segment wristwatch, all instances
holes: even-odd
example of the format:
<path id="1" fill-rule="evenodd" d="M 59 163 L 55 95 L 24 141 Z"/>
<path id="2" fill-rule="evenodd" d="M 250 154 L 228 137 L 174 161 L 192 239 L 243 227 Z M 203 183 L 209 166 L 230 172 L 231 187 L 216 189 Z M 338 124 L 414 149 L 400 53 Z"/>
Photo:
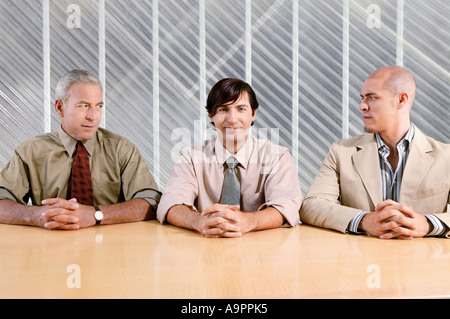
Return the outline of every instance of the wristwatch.
<path id="1" fill-rule="evenodd" d="M 96 221 L 96 225 L 99 225 L 101 222 L 103 218 L 103 214 L 99 207 L 94 205 L 95 210 L 94 217 Z"/>

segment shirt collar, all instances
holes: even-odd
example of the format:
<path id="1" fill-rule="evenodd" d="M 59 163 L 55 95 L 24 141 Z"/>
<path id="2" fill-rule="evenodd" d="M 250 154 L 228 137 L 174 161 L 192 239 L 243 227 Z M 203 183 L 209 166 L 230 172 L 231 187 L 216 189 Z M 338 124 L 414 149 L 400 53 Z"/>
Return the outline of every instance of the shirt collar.
<path id="1" fill-rule="evenodd" d="M 225 161 L 232 156 L 236 158 L 241 166 L 245 169 L 247 168 L 253 148 L 254 140 L 253 142 L 253 137 L 249 135 L 244 145 L 239 149 L 237 153 L 233 154 L 228 151 L 223 145 L 217 136 L 214 145 L 214 149 L 217 162 L 220 166 L 224 165 Z"/>
<path id="2" fill-rule="evenodd" d="M 397 148 L 403 146 L 405 151 L 409 149 L 412 142 L 412 140 L 414 136 L 414 125 L 411 123 L 408 131 L 403 138 L 399 142 L 397 145 Z M 379 134 L 380 133 L 375 133 L 378 149 L 380 154 L 385 153 L 389 154 L 390 152 L 388 147 L 384 142 Z"/>
<path id="3" fill-rule="evenodd" d="M 76 148 L 77 140 L 75 139 L 65 132 L 62 126 L 58 132 L 59 136 L 64 147 L 69 155 L 69 157 L 73 157 Z M 91 156 L 92 156 L 95 145 L 95 138 L 96 140 L 95 136 L 93 139 L 85 141 L 81 141 L 84 145 L 90 157 Z"/>

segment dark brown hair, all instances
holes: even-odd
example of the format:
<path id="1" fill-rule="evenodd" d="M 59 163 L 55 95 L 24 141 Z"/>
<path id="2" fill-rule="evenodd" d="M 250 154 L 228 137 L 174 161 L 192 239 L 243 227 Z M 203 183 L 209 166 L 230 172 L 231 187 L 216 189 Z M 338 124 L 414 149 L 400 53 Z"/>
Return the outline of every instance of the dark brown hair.
<path id="1" fill-rule="evenodd" d="M 228 104 L 233 103 L 239 99 L 243 92 L 247 92 L 251 108 L 252 108 L 252 115 L 259 106 L 256 95 L 251 86 L 247 83 L 239 79 L 231 78 L 224 78 L 216 83 L 211 89 L 208 96 L 207 101 L 206 109 L 209 115 L 213 117 L 218 107 Z"/>

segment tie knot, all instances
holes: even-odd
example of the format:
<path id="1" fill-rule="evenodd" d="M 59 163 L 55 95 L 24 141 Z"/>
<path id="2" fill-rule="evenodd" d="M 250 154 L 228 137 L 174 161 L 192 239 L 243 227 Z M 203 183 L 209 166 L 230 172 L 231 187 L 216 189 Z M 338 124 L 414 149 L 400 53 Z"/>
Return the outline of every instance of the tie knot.
<path id="1" fill-rule="evenodd" d="M 77 141 L 76 147 L 75 149 L 75 153 L 81 153 L 79 154 L 83 153 L 88 154 L 87 150 L 83 143 L 81 141 Z"/>
<path id="2" fill-rule="evenodd" d="M 81 148 L 84 148 L 84 146 L 82 142 L 81 141 L 77 141 L 76 148 L 75 149 L 77 150 Z"/>
<path id="3" fill-rule="evenodd" d="M 237 166 L 238 162 L 236 158 L 232 157 L 231 157 L 227 159 L 226 164 L 229 169 L 233 169 Z"/>

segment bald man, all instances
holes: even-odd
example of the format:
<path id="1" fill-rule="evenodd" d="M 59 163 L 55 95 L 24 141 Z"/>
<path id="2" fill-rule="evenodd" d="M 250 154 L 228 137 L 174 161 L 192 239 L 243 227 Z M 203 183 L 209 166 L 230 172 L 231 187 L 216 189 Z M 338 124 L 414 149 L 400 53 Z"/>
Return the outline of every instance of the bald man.
<path id="1" fill-rule="evenodd" d="M 305 196 L 300 213 L 302 222 L 351 234 L 366 234 L 386 239 L 411 239 L 415 237 L 434 236 L 450 238 L 450 213 L 450 145 L 442 143 L 424 135 L 410 120 L 410 113 L 416 93 L 416 85 L 413 75 L 406 69 L 396 66 L 389 66 L 374 71 L 366 80 L 361 91 L 361 100 L 360 108 L 366 134 L 335 142 L 331 147 L 318 173 Z"/>

